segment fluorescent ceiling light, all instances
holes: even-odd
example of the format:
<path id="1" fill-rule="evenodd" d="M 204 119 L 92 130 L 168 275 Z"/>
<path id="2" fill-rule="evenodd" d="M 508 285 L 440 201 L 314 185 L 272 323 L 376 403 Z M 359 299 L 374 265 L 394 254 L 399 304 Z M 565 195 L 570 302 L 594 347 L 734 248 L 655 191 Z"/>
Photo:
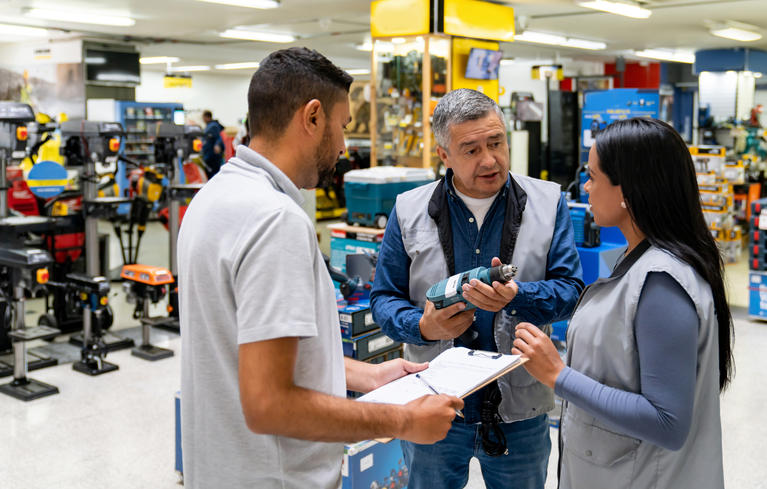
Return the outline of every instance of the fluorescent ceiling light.
<path id="1" fill-rule="evenodd" d="M 599 50 L 606 49 L 607 45 L 606 43 L 602 42 L 584 40 L 580 39 L 569 38 L 563 43 L 560 44 L 563 46 L 591 50 Z"/>
<path id="2" fill-rule="evenodd" d="M 349 75 L 366 75 L 370 74 L 370 69 L 349 69 L 345 70 Z"/>
<path id="3" fill-rule="evenodd" d="M 514 40 L 534 43 L 554 45 L 559 45 L 566 42 L 566 37 L 527 30 L 520 34 L 514 36 Z"/>
<path id="4" fill-rule="evenodd" d="M 142 64 L 159 64 L 174 63 L 180 61 L 180 58 L 176 57 L 162 56 L 156 56 L 154 57 L 141 57 L 139 61 L 141 65 Z"/>
<path id="5" fill-rule="evenodd" d="M 46 29 L 7 24 L 0 24 L 0 35 L 5 36 L 41 37 L 48 37 L 48 32 Z"/>
<path id="6" fill-rule="evenodd" d="M 394 44 L 403 44 L 407 42 L 407 41 L 408 40 L 403 37 L 394 37 L 396 38 L 392 38 L 391 41 Z"/>
<path id="7" fill-rule="evenodd" d="M 561 46 L 581 49 L 598 50 L 604 49 L 608 46 L 604 42 L 592 41 L 574 38 L 568 38 L 558 35 L 527 30 L 519 34 L 514 36 L 514 41 L 519 41 L 550 45 L 557 45 Z"/>
<path id="8" fill-rule="evenodd" d="M 258 68 L 260 64 L 259 62 L 240 62 L 238 63 L 232 63 L 215 65 L 215 68 L 219 70 L 228 70 L 247 69 L 251 69 Z"/>
<path id="9" fill-rule="evenodd" d="M 646 49 L 648 50 L 635 51 L 635 55 L 641 57 L 676 62 L 692 64 L 695 60 L 695 55 L 692 53 L 675 52 L 667 50 L 657 49 Z"/>
<path id="10" fill-rule="evenodd" d="M 207 71 L 211 69 L 210 66 L 204 65 L 193 65 L 189 66 L 179 66 L 171 67 L 167 70 L 170 72 L 190 72 Z"/>
<path id="11" fill-rule="evenodd" d="M 356 49 L 362 51 L 368 52 L 372 51 L 373 47 L 372 41 L 368 40 L 367 40 L 360 44 L 355 46 Z"/>
<path id="12" fill-rule="evenodd" d="M 512 59 L 503 59 L 500 61 L 500 65 L 503 66 L 508 66 L 514 64 L 514 60 Z"/>
<path id="13" fill-rule="evenodd" d="M 42 19 L 56 21 L 114 26 L 131 26 L 135 25 L 135 20 L 129 17 L 96 13 L 97 12 L 68 9 L 64 10 L 54 10 L 47 8 L 32 8 L 25 11 L 26 16 Z"/>
<path id="14" fill-rule="evenodd" d="M 712 35 L 728 39 L 745 42 L 755 41 L 761 39 L 762 35 L 757 32 L 742 28 L 731 26 L 714 27 L 709 31 Z"/>
<path id="15" fill-rule="evenodd" d="M 203 2 L 234 6 L 261 9 L 271 9 L 279 7 L 279 1 L 275 0 L 197 0 Z"/>
<path id="16" fill-rule="evenodd" d="M 583 1 L 577 2 L 579 6 L 628 17 L 640 19 L 645 19 L 651 16 L 652 12 L 651 10 L 643 8 L 636 4 L 611 1 L 607 0 L 593 0 L 589 1 Z"/>
<path id="17" fill-rule="evenodd" d="M 241 29 L 229 29 L 219 34 L 221 37 L 235 39 L 280 43 L 289 43 L 296 40 L 295 36 L 287 34 L 278 34 L 266 32 L 260 32 Z"/>

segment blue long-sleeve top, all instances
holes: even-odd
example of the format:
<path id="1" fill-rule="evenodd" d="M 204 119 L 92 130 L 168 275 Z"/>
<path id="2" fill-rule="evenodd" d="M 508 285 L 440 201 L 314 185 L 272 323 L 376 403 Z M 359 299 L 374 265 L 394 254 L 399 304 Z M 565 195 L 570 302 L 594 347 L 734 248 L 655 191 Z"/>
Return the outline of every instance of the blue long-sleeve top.
<path id="1" fill-rule="evenodd" d="M 205 161 L 208 162 L 214 159 L 218 161 L 223 159 L 223 153 L 224 145 L 223 140 L 220 135 L 224 128 L 217 120 L 213 120 L 205 126 L 203 137 L 202 156 Z M 214 149 L 216 145 L 220 146 L 222 153 L 216 154 Z"/>
<path id="2" fill-rule="evenodd" d="M 554 231 L 547 259 L 546 275 L 544 280 L 533 282 L 518 282 L 518 294 L 506 307 L 507 311 L 518 316 L 521 320 L 541 325 L 569 317 L 583 288 L 581 263 L 573 241 L 573 229 L 566 203 L 562 197 L 558 204 Z M 391 213 L 380 249 L 374 283 L 371 293 L 371 308 L 374 320 L 388 336 L 395 340 L 411 344 L 424 345 L 430 343 L 421 336 L 419 324 L 423 309 L 412 304 L 409 297 L 409 270 L 411 261 L 405 250 L 395 208 Z M 506 215 L 506 202 L 510 189 L 511 176 L 486 214 L 482 227 L 478 229 L 474 217 L 454 190 L 451 179 L 446 179 L 445 191 L 447 195 L 451 224 L 456 273 L 481 266 L 489 267 L 493 257 L 499 256 L 503 226 Z M 479 334 L 473 345 L 463 345 L 458 339 L 455 344 L 497 352 L 493 331 L 494 312 L 476 309 L 473 327 Z M 478 422 L 481 397 L 478 392 L 465 400 L 465 423 Z"/>
<path id="3" fill-rule="evenodd" d="M 561 397 L 621 432 L 671 450 L 676 450 L 682 447 L 689 433 L 694 401 L 694 393 L 697 368 L 697 343 L 699 319 L 692 300 L 677 281 L 665 272 L 653 272 L 648 275 L 641 293 L 634 325 L 639 360 L 640 392 L 635 393 L 609 387 L 568 367 L 561 372 L 555 383 L 555 392 Z"/>

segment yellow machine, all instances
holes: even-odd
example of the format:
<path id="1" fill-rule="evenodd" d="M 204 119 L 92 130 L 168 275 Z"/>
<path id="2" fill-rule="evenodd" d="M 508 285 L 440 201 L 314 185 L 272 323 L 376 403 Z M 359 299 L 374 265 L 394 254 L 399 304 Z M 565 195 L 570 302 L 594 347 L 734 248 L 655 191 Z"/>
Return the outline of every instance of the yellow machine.
<path id="1" fill-rule="evenodd" d="M 162 181 L 164 177 L 159 171 L 151 167 L 144 167 L 143 174 L 139 177 L 137 185 L 137 194 L 150 202 L 157 202 L 161 197 L 163 189 Z"/>
<path id="2" fill-rule="evenodd" d="M 37 133 L 33 134 L 34 137 L 39 138 L 39 141 L 44 141 L 35 149 L 34 160 L 29 156 L 25 157 L 22 161 L 20 165 L 25 174 L 29 172 L 34 164 L 34 161 L 53 161 L 64 166 L 64 158 L 60 153 L 61 139 L 60 135 L 54 132 L 56 125 L 56 121 L 46 114 L 38 112 L 35 117 L 37 125 Z M 66 120 L 66 114 L 60 114 L 61 120 Z"/>

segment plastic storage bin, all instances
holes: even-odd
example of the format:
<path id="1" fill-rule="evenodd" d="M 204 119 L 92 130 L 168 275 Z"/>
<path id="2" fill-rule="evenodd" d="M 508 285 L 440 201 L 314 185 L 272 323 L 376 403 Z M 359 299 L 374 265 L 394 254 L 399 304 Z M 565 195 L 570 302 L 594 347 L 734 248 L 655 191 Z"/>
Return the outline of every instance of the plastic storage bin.
<path id="1" fill-rule="evenodd" d="M 431 169 L 395 167 L 373 167 L 373 168 L 349 171 L 344 175 L 346 203 L 348 212 L 347 223 L 380 228 L 384 228 L 395 202 L 396 196 L 401 193 L 434 181 L 434 173 Z"/>

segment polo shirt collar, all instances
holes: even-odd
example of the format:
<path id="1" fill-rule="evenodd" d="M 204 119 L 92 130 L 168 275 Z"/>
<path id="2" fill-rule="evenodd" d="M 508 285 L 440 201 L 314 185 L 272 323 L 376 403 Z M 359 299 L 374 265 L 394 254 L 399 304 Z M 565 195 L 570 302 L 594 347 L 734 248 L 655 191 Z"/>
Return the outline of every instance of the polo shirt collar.
<path id="1" fill-rule="evenodd" d="M 239 145 L 236 150 L 236 159 L 262 170 L 269 176 L 274 187 L 278 190 L 287 195 L 299 205 L 303 205 L 304 199 L 299 189 L 287 176 L 283 171 L 259 153 L 244 145 Z"/>

